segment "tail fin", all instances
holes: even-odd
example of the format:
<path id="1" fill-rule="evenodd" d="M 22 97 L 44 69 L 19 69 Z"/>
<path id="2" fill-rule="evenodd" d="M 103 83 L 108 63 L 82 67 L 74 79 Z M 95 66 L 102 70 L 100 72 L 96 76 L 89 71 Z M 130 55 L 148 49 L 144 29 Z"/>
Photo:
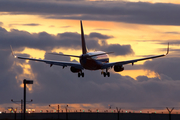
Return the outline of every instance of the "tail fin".
<path id="1" fill-rule="evenodd" d="M 83 28 L 82 21 L 80 21 L 81 25 L 81 35 L 82 49 L 82 53 L 85 54 L 87 53 L 87 50 L 85 41 Z"/>

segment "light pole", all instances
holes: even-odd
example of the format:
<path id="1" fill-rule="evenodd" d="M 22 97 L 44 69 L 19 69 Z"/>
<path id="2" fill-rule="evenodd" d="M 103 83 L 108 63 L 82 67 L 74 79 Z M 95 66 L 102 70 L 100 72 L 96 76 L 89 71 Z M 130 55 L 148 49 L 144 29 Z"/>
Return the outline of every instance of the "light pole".
<path id="1" fill-rule="evenodd" d="M 66 120 L 68 120 L 68 112 L 67 114 L 68 105 L 66 105 L 65 109 L 66 107 Z"/>
<path id="2" fill-rule="evenodd" d="M 171 114 L 174 109 L 174 106 L 171 110 L 167 107 L 165 108 L 168 110 L 169 114 L 169 120 L 171 120 Z"/>
<path id="3" fill-rule="evenodd" d="M 24 79 L 23 81 L 24 87 L 24 120 L 27 118 L 25 118 L 26 112 L 26 84 L 33 84 L 33 81 L 32 80 L 28 80 Z"/>
<path id="4" fill-rule="evenodd" d="M 12 102 L 16 103 L 21 102 L 21 120 L 22 120 L 22 110 L 23 104 L 23 100 L 21 98 L 21 101 L 14 101 L 12 98 L 11 101 Z"/>
<path id="5" fill-rule="evenodd" d="M 118 113 L 118 120 L 119 120 L 119 116 L 121 108 L 116 107 L 116 109 Z"/>
<path id="6" fill-rule="evenodd" d="M 58 111 L 57 109 L 58 113 L 58 120 L 59 120 L 59 108 L 60 108 L 58 104 Z M 51 105 L 48 106 L 51 107 Z"/>

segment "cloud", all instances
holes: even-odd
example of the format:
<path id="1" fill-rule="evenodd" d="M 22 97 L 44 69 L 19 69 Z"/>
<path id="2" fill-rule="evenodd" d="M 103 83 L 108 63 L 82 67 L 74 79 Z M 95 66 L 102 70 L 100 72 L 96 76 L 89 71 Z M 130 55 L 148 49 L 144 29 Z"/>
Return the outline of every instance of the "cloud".
<path id="1" fill-rule="evenodd" d="M 180 58 L 173 58 L 169 57 L 171 58 L 166 57 L 166 58 L 155 59 L 152 61 L 146 61 L 144 64 L 144 69 L 147 69 L 155 72 L 161 75 L 162 74 L 167 76 L 174 80 L 179 80 L 180 78 L 180 73 L 179 75 L 180 68 L 179 64 L 178 66 Z"/>
<path id="2" fill-rule="evenodd" d="M 32 85 L 33 91 L 31 92 L 27 91 L 27 100 L 34 99 L 33 103 L 37 105 L 46 105 L 59 103 L 63 103 L 67 104 L 74 103 L 80 104 L 84 103 L 95 104 L 100 104 L 105 107 L 109 104 L 113 104 L 113 106 L 117 106 L 121 105 L 122 108 L 130 108 L 138 110 L 144 108 L 153 108 L 158 109 L 159 106 L 163 107 L 172 106 L 178 106 L 180 97 L 176 94 L 179 94 L 180 89 L 179 87 L 180 83 L 179 79 L 174 78 L 174 71 L 177 78 L 179 75 L 175 73 L 176 69 L 178 74 L 179 68 L 178 69 L 179 62 L 178 64 L 179 58 L 167 59 L 162 58 L 158 60 L 148 61 L 145 63 L 144 68 L 158 72 L 160 74 L 160 78 L 149 78 L 146 76 L 138 76 L 137 81 L 132 78 L 128 76 L 122 76 L 110 70 L 111 74 L 110 78 L 106 77 L 105 79 L 101 74 L 100 75 L 101 71 L 89 71 L 85 70 L 85 78 L 78 78 L 76 73 L 70 73 L 70 67 L 62 68 L 63 67 L 55 66 L 49 67 L 49 65 L 39 62 L 29 61 L 29 65 L 31 66 L 32 73 L 37 75 L 33 80 L 38 82 L 40 85 L 34 84 Z M 22 96 L 22 88 L 18 87 L 22 82 L 23 79 L 18 82 L 16 81 L 15 77 L 23 73 L 23 68 L 13 63 L 27 64 L 24 60 L 14 59 L 11 55 L 10 49 L 4 49 L 0 48 L 1 64 L 0 62 L 1 67 L 0 74 L 1 75 L 0 82 L 0 95 L 4 97 L 1 99 L 0 104 L 11 103 L 10 99 L 20 100 Z M 46 53 L 45 59 L 51 59 L 70 61 L 70 57 L 57 56 L 53 56 Z M 27 79 L 30 77 L 28 75 L 23 77 Z M 172 61 L 176 61 L 174 65 Z"/>
<path id="3" fill-rule="evenodd" d="M 32 99 L 35 101 L 32 103 L 39 105 L 43 104 L 64 103 L 84 103 L 97 104 L 95 103 L 103 104 L 105 107 L 109 104 L 117 105 L 121 104 L 123 108 L 132 107 L 136 107 L 136 109 L 141 109 L 141 107 L 150 107 L 178 105 L 178 99 L 179 89 L 180 82 L 163 79 L 155 78 L 149 78 L 145 76 L 141 76 L 137 77 L 137 82 L 132 78 L 128 76 L 123 76 L 116 74 L 111 71 L 111 78 L 104 78 L 100 73 L 100 71 L 85 71 L 85 78 L 78 78 L 77 74 L 71 73 L 69 67 L 63 69 L 58 66 L 52 66 L 50 69 L 49 65 L 42 63 L 30 61 L 29 63 L 32 69 L 33 73 L 36 73 L 37 75 L 35 79 L 39 82 L 39 86 L 32 84 L 33 92 L 31 93 L 28 92 L 28 99 Z M 3 56 L 1 62 L 1 68 L 0 76 L 1 74 L 1 79 L 0 95 L 3 95 L 4 97 L 0 102 L 0 104 L 6 103 L 10 103 L 10 99 L 20 100 L 22 95 L 22 89 L 24 88 L 19 88 L 19 83 L 16 82 L 15 77 L 18 73 L 23 73 L 22 68 L 18 66 L 14 66 L 17 72 L 9 71 L 14 61 L 21 63 L 21 64 L 26 62 L 23 60 L 14 59 L 10 56 L 10 49 L 5 52 L 0 51 L 0 56 Z M 68 57 L 64 57 L 58 56 L 59 60 L 65 60 L 69 61 L 71 59 Z M 46 54 L 45 59 L 54 57 Z M 7 94 L 5 96 L 4 92 Z"/>
<path id="4" fill-rule="evenodd" d="M 6 103 L 10 103 L 10 100 L 13 99 L 20 100 L 22 95 L 18 93 L 22 93 L 22 90 L 20 89 L 18 84 L 15 78 L 16 76 L 16 72 L 19 71 L 17 72 L 22 72 L 22 68 L 20 67 L 16 67 L 16 71 L 14 71 L 10 68 L 13 66 L 14 60 L 12 56 L 10 54 L 10 50 L 7 50 L 0 48 L 0 54 L 1 58 L 0 67 L 1 65 L 0 74 L 1 78 L 0 79 L 0 95 L 2 96 L 1 99 L 0 104 Z M 10 107 L 9 105 L 8 107 Z"/>
<path id="5" fill-rule="evenodd" d="M 114 21 L 130 23 L 144 24 L 163 25 L 180 25 L 178 11 L 180 11 L 180 5 L 178 4 L 162 3 L 156 3 L 154 4 L 146 2 L 130 2 L 116 1 L 112 2 L 106 1 L 77 1 L 63 2 L 59 1 L 55 2 L 55 1 L 51 2 L 27 1 L 16 0 L 12 1 L 2 0 L 0 2 L 0 11 L 3 12 L 8 12 L 12 14 L 27 14 L 40 15 L 46 18 L 62 19 L 93 20 L 110 21 Z"/>
<path id="6" fill-rule="evenodd" d="M 92 38 L 105 39 L 105 40 L 108 39 L 113 38 L 113 36 L 103 35 L 99 33 L 93 32 L 89 34 L 89 37 Z"/>
<path id="7" fill-rule="evenodd" d="M 61 67 L 55 66 L 51 67 L 51 68 L 47 65 L 42 63 L 34 62 L 30 62 L 31 67 L 32 65 L 33 72 L 37 73 L 37 79 L 41 85 L 41 89 L 37 88 L 33 88 L 35 92 L 33 93 L 32 97 L 37 99 L 36 103 L 38 104 L 43 101 L 44 104 L 55 103 L 82 103 L 93 104 L 97 103 L 104 104 L 104 106 L 111 104 L 116 105 L 121 104 L 121 107 L 138 107 L 135 109 L 139 109 L 142 107 L 146 107 L 169 106 L 173 105 L 177 106 L 179 97 L 176 95 L 179 94 L 179 89 L 180 81 L 172 81 L 168 79 L 165 79 L 166 77 L 161 76 L 163 79 L 155 78 L 149 78 L 145 76 L 141 76 L 137 77 L 137 81 L 132 78 L 128 76 L 123 76 L 116 74 L 111 71 L 111 78 L 104 78 L 101 74 L 100 76 L 100 71 L 85 71 L 85 78 L 77 78 L 77 74 L 71 73 L 69 67 L 65 68 L 66 69 L 61 69 Z"/>
<path id="8" fill-rule="evenodd" d="M 40 24 L 34 23 L 30 23 L 26 24 L 9 24 L 10 27 L 18 25 L 19 26 L 40 26 Z"/>
<path id="9" fill-rule="evenodd" d="M 0 26 L 4 25 L 3 24 L 3 22 L 0 22 Z"/>
<path id="10" fill-rule="evenodd" d="M 112 31 L 109 29 L 95 29 L 93 30 L 104 31 Z"/>
<path id="11" fill-rule="evenodd" d="M 180 32 L 172 31 L 170 32 L 165 32 L 165 34 L 180 34 Z"/>
<path id="12" fill-rule="evenodd" d="M 0 32 L 1 34 L 6 33 L 7 33 L 7 30 L 1 27 L 0 28 Z"/>
<path id="13" fill-rule="evenodd" d="M 32 48 L 39 49 L 47 51 L 51 51 L 52 49 L 57 48 L 70 49 L 81 50 L 81 35 L 77 33 L 68 32 L 62 33 L 60 33 L 56 35 L 52 35 L 45 32 L 35 33 L 32 34 L 26 31 L 20 31 L 16 29 L 13 29 L 9 32 L 5 30 L 6 29 L 0 27 L 0 36 L 1 36 L 0 40 L 1 44 L 1 48 L 7 48 L 7 46 L 12 45 L 14 49 L 18 48 L 22 48 L 18 50 L 23 50 L 24 47 L 28 47 Z M 113 36 L 104 35 L 100 33 L 90 33 L 89 35 L 85 35 L 86 43 L 88 48 L 92 50 L 96 49 L 108 51 L 109 50 L 121 50 L 121 52 L 117 51 L 116 54 L 117 55 L 125 55 L 132 54 L 133 52 L 130 45 L 124 45 L 114 44 L 108 45 L 106 41 L 108 39 L 112 38 Z M 104 44 L 102 45 L 101 45 L 97 42 L 100 40 L 104 40 Z"/>
<path id="14" fill-rule="evenodd" d="M 168 43 L 169 42 L 170 45 L 179 45 L 180 44 L 180 40 L 169 40 L 171 41 L 162 41 L 164 42 L 159 41 L 159 44 L 163 44 L 163 45 Z"/>
<path id="15" fill-rule="evenodd" d="M 69 28 L 73 26 L 71 26 L 62 26 L 59 28 Z"/>
<path id="16" fill-rule="evenodd" d="M 126 45 L 114 44 L 109 44 L 111 45 L 104 46 L 103 45 L 102 50 L 114 52 L 114 53 L 110 55 L 121 55 L 125 54 L 126 55 L 130 54 L 134 54 L 134 52 L 131 47 L 130 45 Z"/>

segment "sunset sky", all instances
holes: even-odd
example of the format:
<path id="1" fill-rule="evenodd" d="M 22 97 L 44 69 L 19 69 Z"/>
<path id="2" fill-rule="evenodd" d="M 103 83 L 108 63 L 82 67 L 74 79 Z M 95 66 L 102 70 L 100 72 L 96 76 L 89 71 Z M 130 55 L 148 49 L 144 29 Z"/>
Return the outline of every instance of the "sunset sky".
<path id="1" fill-rule="evenodd" d="M 179 13 L 180 9 L 180 0 L 89 0 L 27 0 L 0 0 L 0 55 L 1 59 L 0 80 L 0 111 L 5 111 L 9 107 L 21 107 L 12 103 L 10 99 L 19 100 L 23 99 L 23 79 L 29 79 L 34 81 L 33 85 L 28 86 L 27 100 L 33 99 L 33 104 L 28 105 L 29 108 L 44 109 L 49 109 L 48 104 L 54 105 L 61 104 L 61 110 L 67 103 L 71 109 L 108 109 L 108 105 L 112 105 L 112 108 L 119 107 L 125 110 L 165 110 L 165 107 L 175 107 L 175 110 L 178 110 L 180 106 L 180 52 L 180 17 Z M 50 68 L 48 64 L 31 61 L 26 61 L 13 58 L 9 45 L 13 47 L 15 53 L 21 56 L 42 59 L 47 59 L 65 61 L 80 61 L 74 58 L 58 56 L 54 56 L 46 53 L 53 52 L 68 54 L 81 55 L 80 19 L 83 23 L 86 42 L 89 51 L 98 50 L 115 53 L 110 55 L 110 62 L 129 60 L 151 56 L 165 54 L 167 50 L 167 44 L 170 43 L 170 52 L 166 57 L 145 61 L 135 63 L 134 66 L 130 65 L 124 65 L 125 70 L 118 73 L 111 69 L 111 77 L 104 78 L 101 74 L 101 71 L 92 71 L 84 70 L 85 78 L 78 78 L 77 74 L 71 72 L 69 67 L 63 69 L 59 66 L 54 66 Z"/>

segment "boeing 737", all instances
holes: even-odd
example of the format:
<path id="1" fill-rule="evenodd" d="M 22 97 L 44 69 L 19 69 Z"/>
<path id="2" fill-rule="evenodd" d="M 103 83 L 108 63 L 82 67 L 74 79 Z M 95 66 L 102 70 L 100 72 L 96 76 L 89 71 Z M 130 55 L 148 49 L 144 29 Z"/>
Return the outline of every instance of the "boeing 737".
<path id="1" fill-rule="evenodd" d="M 13 53 L 12 47 L 11 46 L 12 54 L 15 58 L 34 61 L 43 62 L 50 65 L 51 68 L 54 65 L 62 66 L 63 68 L 68 66 L 70 67 L 70 71 L 74 73 L 78 73 L 78 77 L 84 77 L 83 69 L 90 70 L 102 70 L 101 74 L 105 77 L 107 76 L 110 77 L 110 72 L 107 71 L 113 67 L 115 72 L 120 72 L 124 70 L 124 68 L 123 66 L 127 64 L 132 64 L 132 65 L 136 62 L 144 60 L 152 59 L 166 56 L 169 52 L 169 42 L 168 44 L 167 53 L 165 54 L 149 57 L 138 59 L 124 61 L 114 62 L 109 62 L 109 59 L 108 54 L 113 53 L 111 52 L 96 51 L 94 52 L 88 52 L 88 49 L 87 51 L 85 40 L 83 28 L 82 21 L 80 21 L 81 27 L 81 33 L 82 51 L 82 55 L 79 56 L 75 55 L 68 55 L 55 53 L 51 53 L 51 54 L 64 56 L 75 57 L 79 58 L 80 63 L 76 62 L 56 61 L 52 60 L 45 60 L 29 58 L 25 57 L 17 56 Z M 106 71 L 103 71 L 104 70 Z"/>

